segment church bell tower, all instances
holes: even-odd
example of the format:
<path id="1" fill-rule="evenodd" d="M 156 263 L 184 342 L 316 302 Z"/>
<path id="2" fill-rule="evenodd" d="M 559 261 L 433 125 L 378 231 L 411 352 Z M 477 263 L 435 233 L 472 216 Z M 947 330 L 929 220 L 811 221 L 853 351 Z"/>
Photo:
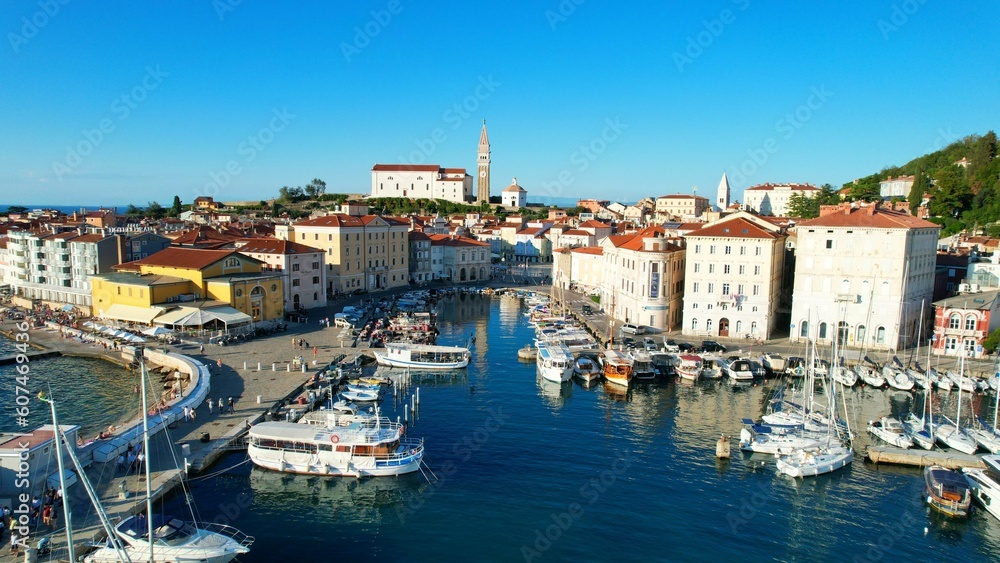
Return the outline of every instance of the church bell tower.
<path id="1" fill-rule="evenodd" d="M 477 168 L 478 166 L 478 184 L 477 203 L 489 202 L 490 192 L 490 146 L 488 138 L 485 120 L 484 119 L 479 143 Z"/>

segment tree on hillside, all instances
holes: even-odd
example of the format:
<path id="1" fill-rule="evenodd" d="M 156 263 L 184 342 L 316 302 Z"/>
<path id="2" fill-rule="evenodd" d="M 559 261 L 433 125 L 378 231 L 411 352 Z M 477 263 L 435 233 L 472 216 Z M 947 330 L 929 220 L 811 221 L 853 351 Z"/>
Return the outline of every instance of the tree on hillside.
<path id="1" fill-rule="evenodd" d="M 909 203 L 909 210 L 912 215 L 916 215 L 919 208 L 923 200 L 923 196 L 930 188 L 927 177 L 922 170 L 918 170 L 915 175 L 915 179 L 907 198 Z"/>
<path id="2" fill-rule="evenodd" d="M 125 216 L 134 218 L 136 217 L 140 217 L 144 215 L 143 209 L 136 206 L 132 204 L 129 204 L 124 213 Z"/>
<path id="3" fill-rule="evenodd" d="M 326 188 L 326 184 L 322 179 L 314 178 L 305 188 L 307 194 L 309 194 L 311 191 L 313 195 L 309 197 L 319 197 L 325 194 Z"/>
<path id="4" fill-rule="evenodd" d="M 178 195 L 175 195 L 173 199 L 172 208 L 171 206 L 170 215 L 172 217 L 177 217 L 181 214 L 182 210 L 182 204 L 180 199 Z"/>
<path id="5" fill-rule="evenodd" d="M 856 183 L 852 182 L 844 185 L 849 190 L 848 195 L 849 199 L 856 201 L 881 201 L 880 182 L 879 174 L 876 174 L 859 179 Z"/>
<path id="6" fill-rule="evenodd" d="M 821 186 L 819 191 L 815 197 L 819 202 L 820 205 L 838 205 L 842 200 L 838 190 L 828 183 Z"/>
<path id="7" fill-rule="evenodd" d="M 973 195 L 967 179 L 959 167 L 952 165 L 939 170 L 935 176 L 935 185 L 932 191 L 932 199 L 929 205 L 930 213 L 937 216 L 958 217 L 965 211 L 969 209 L 973 200 Z"/>
<path id="8" fill-rule="evenodd" d="M 28 211 L 27 207 L 15 205 L 7 206 L 6 214 L 10 215 L 11 214 L 20 214 L 25 213 Z"/>
<path id="9" fill-rule="evenodd" d="M 820 203 L 816 197 L 811 197 L 800 191 L 795 191 L 790 195 L 787 213 L 791 217 L 797 217 L 805 219 L 819 217 Z"/>

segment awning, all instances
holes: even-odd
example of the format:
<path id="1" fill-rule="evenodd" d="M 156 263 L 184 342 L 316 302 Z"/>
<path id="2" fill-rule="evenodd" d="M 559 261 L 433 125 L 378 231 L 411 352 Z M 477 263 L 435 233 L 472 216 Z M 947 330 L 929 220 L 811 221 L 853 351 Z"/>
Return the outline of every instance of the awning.
<path id="1" fill-rule="evenodd" d="M 214 307 L 210 309 L 205 309 L 204 311 L 211 314 L 215 318 L 223 322 L 228 325 L 235 325 L 248 323 L 252 321 L 252 317 L 230 306 L 224 306 L 222 307 Z"/>
<path id="2" fill-rule="evenodd" d="M 161 313 L 163 309 L 158 307 L 147 308 L 120 304 L 113 304 L 108 310 L 104 311 L 104 318 L 147 324 L 151 323 L 154 318 Z"/>
<path id="3" fill-rule="evenodd" d="M 181 307 L 167 312 L 155 318 L 155 324 L 160 325 L 172 325 L 177 324 L 177 321 L 191 314 L 196 309 L 188 307 Z"/>

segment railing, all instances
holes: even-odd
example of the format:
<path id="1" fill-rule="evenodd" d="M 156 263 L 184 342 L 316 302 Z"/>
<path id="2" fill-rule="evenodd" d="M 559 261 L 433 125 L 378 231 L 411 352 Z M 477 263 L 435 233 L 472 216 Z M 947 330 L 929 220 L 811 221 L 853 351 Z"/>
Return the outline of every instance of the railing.
<path id="1" fill-rule="evenodd" d="M 255 538 L 244 533 L 234 527 L 222 524 L 210 522 L 200 523 L 200 527 L 205 530 L 227 536 L 231 538 L 242 546 L 248 548 L 254 543 Z"/>

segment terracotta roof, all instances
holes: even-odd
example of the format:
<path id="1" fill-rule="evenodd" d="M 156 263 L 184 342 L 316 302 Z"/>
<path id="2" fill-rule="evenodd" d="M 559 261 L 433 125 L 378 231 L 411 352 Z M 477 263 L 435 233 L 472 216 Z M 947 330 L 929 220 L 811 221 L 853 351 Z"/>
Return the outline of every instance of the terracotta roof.
<path id="1" fill-rule="evenodd" d="M 521 186 L 514 184 L 512 184 L 503 189 L 503 192 L 506 193 L 523 192 L 527 192 Z"/>
<path id="2" fill-rule="evenodd" d="M 411 231 L 408 238 L 412 242 L 432 240 L 429 236 L 421 231 Z"/>
<path id="3" fill-rule="evenodd" d="M 360 217 L 341 214 L 330 215 L 318 217 L 301 221 L 294 224 L 296 226 L 319 227 L 350 228 L 361 228 L 364 224 Z"/>
<path id="4" fill-rule="evenodd" d="M 467 169 L 463 168 L 442 168 L 440 172 L 447 174 L 460 174 L 465 175 Z"/>
<path id="5" fill-rule="evenodd" d="M 372 169 L 372 171 L 382 171 L 389 172 L 396 171 L 419 172 L 437 172 L 441 169 L 439 165 L 424 165 L 402 164 L 375 164 Z"/>
<path id="6" fill-rule="evenodd" d="M 562 235 L 567 236 L 592 236 L 590 232 L 579 229 L 570 229 L 563 232 Z"/>
<path id="7" fill-rule="evenodd" d="M 73 243 L 87 243 L 98 242 L 108 237 L 102 235 L 96 234 L 86 234 L 74 238 L 70 241 Z"/>
<path id="8" fill-rule="evenodd" d="M 445 182 L 449 181 L 456 182 L 461 182 L 465 179 L 461 177 L 443 177 L 445 178 L 441 178 L 437 181 Z"/>
<path id="9" fill-rule="evenodd" d="M 200 270 L 238 252 L 234 250 L 214 250 L 190 248 L 171 246 L 142 259 L 115 266 L 114 269 L 131 270 L 138 270 L 142 265 L 168 267 L 183 269 Z"/>
<path id="10" fill-rule="evenodd" d="M 589 220 L 582 223 L 578 227 L 601 228 L 611 228 L 611 225 L 600 221 L 594 220 Z"/>
<path id="11" fill-rule="evenodd" d="M 245 253 L 276 254 L 284 255 L 289 254 L 323 253 L 323 250 L 308 246 L 300 243 L 274 238 L 263 238 L 245 238 L 246 244 L 236 249 L 240 252 Z"/>
<path id="12" fill-rule="evenodd" d="M 180 233 L 172 240 L 171 244 L 177 246 L 219 246 L 237 240 L 238 237 L 223 233 L 210 226 L 203 225 Z"/>
<path id="13" fill-rule="evenodd" d="M 529 227 L 517 232 L 518 235 L 535 235 L 540 233 L 543 229 L 539 227 Z"/>
<path id="14" fill-rule="evenodd" d="M 583 254 L 596 255 L 603 255 L 604 251 L 603 247 L 580 247 L 576 248 L 570 249 L 570 252 Z"/>
<path id="15" fill-rule="evenodd" d="M 666 195 L 657 197 L 656 199 L 698 199 L 708 201 L 708 198 L 702 196 L 692 195 L 674 194 L 672 195 Z"/>
<path id="16" fill-rule="evenodd" d="M 686 236 L 703 237 L 738 238 L 750 238 L 759 239 L 761 238 L 772 239 L 780 238 L 778 234 L 771 232 L 748 220 L 740 217 L 726 221 L 723 221 L 708 225 Z"/>
<path id="17" fill-rule="evenodd" d="M 839 210 L 799 223 L 797 228 L 808 227 L 862 227 L 888 229 L 918 229 L 931 228 L 940 229 L 938 225 L 913 216 L 906 212 L 893 211 L 881 208 L 871 208 L 874 206 L 855 207 L 846 208 L 849 204 L 841 204 Z"/>
<path id="18" fill-rule="evenodd" d="M 443 246 L 451 246 L 458 247 L 462 246 L 471 247 L 490 247 L 490 244 L 472 239 L 467 237 L 436 234 L 433 235 L 427 235 L 432 242 L 432 245 Z"/>

